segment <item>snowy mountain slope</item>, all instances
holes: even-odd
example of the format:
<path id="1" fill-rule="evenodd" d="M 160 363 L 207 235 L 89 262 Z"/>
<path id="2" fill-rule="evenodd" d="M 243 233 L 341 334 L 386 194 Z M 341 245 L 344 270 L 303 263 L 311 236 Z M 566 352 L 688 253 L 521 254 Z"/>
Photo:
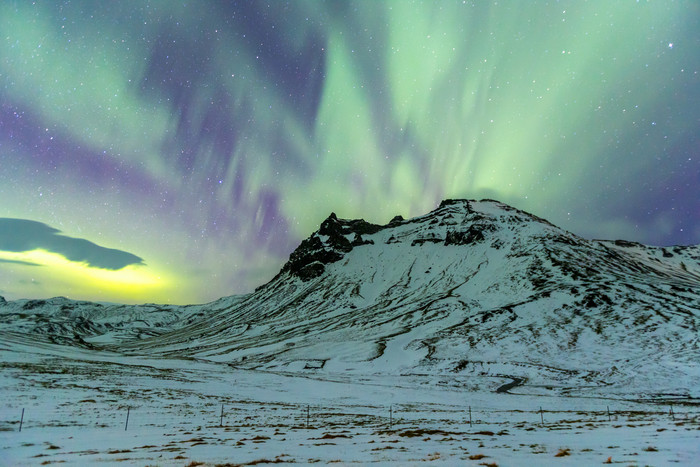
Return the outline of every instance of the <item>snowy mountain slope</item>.
<path id="1" fill-rule="evenodd" d="M 278 275 L 253 293 L 196 306 L 106 306 L 55 299 L 40 303 L 21 301 L 0 304 L 0 345 L 29 339 L 81 346 L 129 355 L 201 358 L 247 368 L 302 372 L 346 372 L 390 374 L 507 375 L 523 380 L 521 391 L 573 393 L 673 394 L 696 399 L 700 376 L 700 246 L 659 248 L 622 241 L 586 241 L 537 217 L 495 201 L 448 200 L 430 214 L 407 220 L 396 218 L 384 226 L 331 216 L 296 249 Z"/>
<path id="2" fill-rule="evenodd" d="M 212 308 L 207 305 L 195 305 L 183 306 L 147 304 L 137 306 L 116 304 L 107 304 L 72 300 L 62 297 L 57 297 L 45 300 L 19 300 L 7 302 L 0 296 L 0 323 L 3 327 L 0 332 L 5 339 L 14 336 L 21 341 L 27 335 L 33 340 L 53 344 L 62 344 L 100 350 L 103 343 L 115 343 L 159 335 L 181 326 L 185 326 L 205 316 Z M 234 304 L 242 297 L 232 296 L 216 302 L 221 303 Z"/>

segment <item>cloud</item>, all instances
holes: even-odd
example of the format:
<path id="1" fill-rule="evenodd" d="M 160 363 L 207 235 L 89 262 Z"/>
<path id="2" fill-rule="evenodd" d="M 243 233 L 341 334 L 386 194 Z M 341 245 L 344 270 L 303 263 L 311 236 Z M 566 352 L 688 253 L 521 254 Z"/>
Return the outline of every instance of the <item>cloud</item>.
<path id="1" fill-rule="evenodd" d="M 113 270 L 118 270 L 133 264 L 144 264 L 143 259 L 131 253 L 116 249 L 105 248 L 87 240 L 60 235 L 60 231 L 42 223 L 24 219 L 0 218 L 0 250 L 18 253 L 41 249 L 64 256 L 68 260 L 87 264 L 92 267 Z"/>
<path id="2" fill-rule="evenodd" d="M 40 264 L 32 262 L 17 260 L 0 259 L 0 263 L 5 263 L 16 264 L 26 266 L 41 266 Z"/>

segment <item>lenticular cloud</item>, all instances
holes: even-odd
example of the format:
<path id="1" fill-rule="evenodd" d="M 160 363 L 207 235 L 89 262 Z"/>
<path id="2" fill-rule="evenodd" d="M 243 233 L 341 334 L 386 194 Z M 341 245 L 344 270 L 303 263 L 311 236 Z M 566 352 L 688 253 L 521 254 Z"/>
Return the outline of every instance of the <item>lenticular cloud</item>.
<path id="1" fill-rule="evenodd" d="M 43 223 L 24 219 L 0 218 L 0 250 L 19 253 L 40 249 L 59 254 L 63 256 L 70 261 L 85 263 L 92 267 L 113 270 L 118 270 L 133 264 L 144 264 L 143 258 L 122 250 L 106 248 L 84 239 L 70 237 L 61 235 L 60 231 Z"/>

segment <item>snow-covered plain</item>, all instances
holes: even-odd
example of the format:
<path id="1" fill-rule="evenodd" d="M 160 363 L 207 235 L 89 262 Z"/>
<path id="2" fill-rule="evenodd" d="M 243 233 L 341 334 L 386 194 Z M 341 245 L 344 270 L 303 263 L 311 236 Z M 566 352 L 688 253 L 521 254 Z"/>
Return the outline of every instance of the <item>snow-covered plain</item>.
<path id="1" fill-rule="evenodd" d="M 624 241 L 586 241 L 532 215 L 494 201 L 448 200 L 433 212 L 410 220 L 394 219 L 384 227 L 330 216 L 293 254 L 277 276 L 251 294 L 224 298 L 208 304 L 187 306 L 96 304 L 65 299 L 0 301 L 0 465 L 167 465 L 292 463 L 494 465 L 590 465 L 608 462 L 624 465 L 700 465 L 700 246 L 655 248 Z"/>
<path id="2" fill-rule="evenodd" d="M 69 355 L 63 350 L 22 348 L 18 346 L 2 351 L 0 439 L 0 465 L 174 465 L 259 464 L 281 462 L 305 465 L 315 463 L 418 465 L 427 462 L 442 465 L 594 465 L 610 461 L 619 465 L 696 465 L 700 458 L 700 411 L 697 406 L 677 404 L 672 406 L 598 398 L 552 397 L 512 394 L 494 392 L 508 379 L 489 377 L 456 378 L 452 375 L 364 376 L 331 373 L 310 375 L 234 369 L 225 364 L 188 360 L 135 358 L 76 351 Z M 19 432 L 22 408 L 25 416 Z"/>

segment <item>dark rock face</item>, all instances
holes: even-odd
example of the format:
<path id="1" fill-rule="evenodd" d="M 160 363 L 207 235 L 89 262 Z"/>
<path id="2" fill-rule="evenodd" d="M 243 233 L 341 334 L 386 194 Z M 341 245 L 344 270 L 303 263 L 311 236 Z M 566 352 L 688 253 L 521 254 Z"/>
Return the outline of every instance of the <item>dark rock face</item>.
<path id="1" fill-rule="evenodd" d="M 341 259 L 344 255 L 339 252 L 325 247 L 318 236 L 313 236 L 301 242 L 299 247 L 290 255 L 290 258 L 281 271 L 288 271 L 295 275 L 301 277 L 300 271 L 312 263 L 318 262 L 320 265 L 332 263 Z M 344 249 L 340 251 L 350 251 L 352 248 L 348 242 L 348 249 Z M 309 279 L 308 274 L 304 274 Z"/>
<path id="2" fill-rule="evenodd" d="M 363 239 L 360 233 L 356 233 L 353 241 L 351 244 L 353 247 L 363 245 L 370 244 L 374 244 L 374 241 L 370 239 L 371 240 L 363 240 Z"/>
<path id="3" fill-rule="evenodd" d="M 295 274 L 304 281 L 310 280 L 317 277 L 321 275 L 325 272 L 325 267 L 323 263 L 319 261 L 315 261 L 311 263 L 304 266 Z"/>
<path id="4" fill-rule="evenodd" d="M 469 214 L 473 212 L 470 204 L 468 200 L 462 199 L 445 199 L 439 205 L 438 209 L 443 208 L 448 206 L 459 205 L 464 205 L 465 209 L 465 213 Z"/>
<path id="5" fill-rule="evenodd" d="M 287 271 L 305 281 L 318 277 L 325 271 L 325 265 L 336 262 L 343 258 L 346 253 L 358 246 L 375 243 L 371 240 L 363 240 L 362 235 L 370 235 L 387 227 L 369 223 L 361 219 L 353 220 L 338 219 L 334 212 L 322 223 L 317 233 L 302 242 L 298 248 L 290 255 L 290 258 L 281 271 Z"/>
<path id="6" fill-rule="evenodd" d="M 411 242 L 411 246 L 418 246 L 422 245 L 426 243 L 441 243 L 444 241 L 440 238 L 434 237 L 428 237 L 424 238 L 415 239 Z"/>
<path id="7" fill-rule="evenodd" d="M 467 230 L 462 231 L 452 230 L 447 231 L 444 244 L 447 246 L 450 245 L 466 245 L 483 241 L 485 238 L 484 232 L 495 230 L 493 226 L 488 224 L 473 224 L 468 227 Z"/>
<path id="8" fill-rule="evenodd" d="M 643 245 L 637 242 L 628 241 L 626 240 L 621 240 L 619 239 L 614 241 L 614 244 L 621 247 L 643 247 Z"/>

